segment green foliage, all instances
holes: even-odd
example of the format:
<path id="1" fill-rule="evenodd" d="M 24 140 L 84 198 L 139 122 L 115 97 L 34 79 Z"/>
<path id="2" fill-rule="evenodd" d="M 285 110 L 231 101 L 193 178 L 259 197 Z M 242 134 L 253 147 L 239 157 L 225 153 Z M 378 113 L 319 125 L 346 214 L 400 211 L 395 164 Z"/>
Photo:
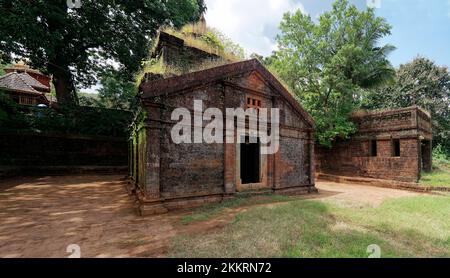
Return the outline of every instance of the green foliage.
<path id="1" fill-rule="evenodd" d="M 206 43 L 214 48 L 216 48 L 219 52 L 223 52 L 224 50 L 224 46 L 217 36 L 213 33 L 214 32 L 209 31 L 208 32 L 200 37 L 201 40 L 205 41 L 205 43 Z"/>
<path id="2" fill-rule="evenodd" d="M 232 217 L 229 224 L 218 231 L 210 233 L 192 234 L 179 236 L 174 241 L 169 254 L 174 257 L 253 257 L 340 258 L 344 257 L 367 258 L 370 254 L 366 252 L 369 245 L 376 244 L 381 247 L 381 257 L 448 257 L 450 253 L 450 224 L 447 213 L 450 208 L 450 198 L 446 196 L 431 196 L 425 196 L 390 199 L 377 206 L 364 204 L 364 201 L 348 199 L 344 202 L 331 198 L 317 201 L 293 199 L 283 203 L 263 206 L 247 206 L 242 209 L 245 204 L 216 213 L 217 207 L 205 207 L 203 214 L 211 213 L 209 222 L 223 221 Z"/>
<path id="3" fill-rule="evenodd" d="M 441 146 L 443 145 L 437 145 L 433 150 L 432 154 L 433 158 L 433 161 L 437 163 L 438 164 L 448 164 L 450 167 L 450 155 L 445 148 Z"/>
<path id="4" fill-rule="evenodd" d="M 369 109 L 396 108 L 406 107 L 416 105 L 425 109 L 431 113 L 433 126 L 433 142 L 435 146 L 440 145 L 443 151 L 450 157 L 450 73 L 447 67 L 442 67 L 437 65 L 431 60 L 421 57 L 417 57 L 411 62 L 400 66 L 396 74 L 395 82 L 374 90 L 369 90 L 364 99 L 364 107 Z"/>
<path id="5" fill-rule="evenodd" d="M 420 182 L 422 184 L 426 186 L 443 187 L 450 187 L 450 156 L 447 152 L 442 145 L 437 145 L 433 150 L 432 157 L 433 155 L 433 168 L 431 172 L 422 172 L 422 176 Z"/>
<path id="6" fill-rule="evenodd" d="M 5 74 L 4 68 L 7 66 L 3 64 L 0 64 L 0 76 L 6 75 Z"/>
<path id="7" fill-rule="evenodd" d="M 8 94 L 1 90 L 0 91 L 0 129 L 17 129 L 26 128 L 28 125 L 25 116 L 20 111 L 20 106 L 11 99 Z"/>
<path id="8" fill-rule="evenodd" d="M 164 62 L 162 57 L 157 58 L 159 59 L 152 58 L 143 62 L 143 68 L 141 72 L 136 76 L 136 82 L 135 86 L 137 87 L 140 85 L 141 81 L 145 74 L 149 72 L 162 75 L 165 78 L 170 77 L 174 75 L 180 75 L 184 73 L 186 73 L 187 68 L 177 65 L 168 65 Z"/>
<path id="9" fill-rule="evenodd" d="M 345 0 L 337 0 L 333 5 L 333 9 L 321 15 L 316 25 L 309 15 L 305 15 L 300 11 L 285 14 L 280 25 L 281 34 L 277 38 L 280 49 L 265 61 L 294 91 L 298 99 L 315 120 L 317 125 L 317 138 L 320 144 L 330 146 L 336 137 L 345 138 L 355 131 L 354 124 L 350 121 L 349 116 L 360 104 L 360 95 L 364 89 L 380 85 L 389 80 L 394 71 L 387 59 L 388 53 L 394 49 L 391 45 L 378 46 L 379 40 L 390 33 L 391 27 L 383 18 L 376 17 L 373 10 L 360 11 Z"/>
<path id="10" fill-rule="evenodd" d="M 189 56 L 183 57 L 181 54 L 178 59 L 165 63 L 163 57 L 154 58 L 150 58 L 142 62 L 142 69 L 140 73 L 136 75 L 136 88 L 140 85 L 142 79 L 146 73 L 160 74 L 164 78 L 185 74 L 192 72 L 203 70 L 241 60 L 245 58 L 245 53 L 242 47 L 232 41 L 216 29 L 210 28 L 198 23 L 194 24 L 189 24 L 180 29 L 169 27 L 164 28 L 163 31 L 173 36 L 183 39 L 186 45 L 220 56 L 219 58 L 212 60 L 206 60 L 202 62 L 192 62 Z M 157 42 L 155 42 L 154 48 Z"/>
<path id="11" fill-rule="evenodd" d="M 245 51 L 239 44 L 235 43 L 228 37 L 217 29 L 211 29 L 210 33 L 214 35 L 220 43 L 222 45 L 224 53 L 229 53 L 241 60 L 245 59 Z"/>
<path id="12" fill-rule="evenodd" d="M 189 24 L 180 29 L 177 29 L 172 27 L 168 27 L 163 30 L 165 32 L 184 40 L 186 45 L 200 49 L 206 52 L 215 54 L 222 57 L 224 59 L 231 61 L 237 61 L 245 59 L 245 51 L 241 46 L 235 43 L 229 38 L 217 29 L 208 27 L 203 28 L 198 26 L 200 24 Z"/>
<path id="13" fill-rule="evenodd" d="M 151 43 L 150 39 L 156 35 L 156 31 L 163 25 L 170 25 L 178 28 L 189 22 L 195 22 L 205 10 L 204 0 L 143 0 L 139 1 L 121 0 L 82 0 L 81 8 L 68 10 L 66 1 L 44 0 L 31 1 L 27 0 L 5 0 L 0 2 L 0 56 L 8 62 L 13 57 L 29 59 L 32 66 L 53 75 L 59 104 L 72 103 L 76 101 L 75 87 L 86 87 L 96 84 L 97 78 L 107 67 L 109 61 L 114 61 L 119 65 L 125 80 L 130 80 L 139 71 L 141 62 L 147 55 Z"/>
<path id="14" fill-rule="evenodd" d="M 99 102 L 99 98 L 98 94 L 92 93 L 82 92 L 78 92 L 78 97 L 80 106 L 97 107 L 102 107 L 100 103 Z"/>
<path id="15" fill-rule="evenodd" d="M 185 25 L 180 31 L 188 42 L 196 38 L 204 42 L 208 45 L 207 49 L 212 48 L 213 52 L 220 55 L 224 56 L 226 58 L 230 57 L 230 60 L 240 60 L 245 59 L 245 51 L 239 44 L 235 43 L 228 37 L 216 28 L 207 27 L 204 23 L 200 22 L 198 23 Z"/>
<path id="16" fill-rule="evenodd" d="M 137 95 L 137 90 L 134 83 L 129 81 L 124 81 L 121 76 L 114 72 L 108 72 L 101 77 L 101 84 L 102 86 L 99 90 L 99 102 L 101 103 L 102 107 L 123 110 L 131 110 L 136 107 L 137 103 L 136 99 Z"/>
<path id="17" fill-rule="evenodd" d="M 442 164 L 437 164 L 433 166 L 433 171 L 429 173 L 424 172 L 419 183 L 425 186 L 438 187 L 450 187 L 450 163 L 447 162 L 446 167 Z"/>
<path id="18" fill-rule="evenodd" d="M 131 112 L 93 107 L 64 107 L 57 110 L 50 108 L 29 107 L 16 104 L 7 94 L 0 92 L 0 130 L 4 131 L 11 130 L 20 130 L 42 132 L 72 134 L 108 136 L 128 136 L 128 128 L 131 122 L 132 116 Z"/>

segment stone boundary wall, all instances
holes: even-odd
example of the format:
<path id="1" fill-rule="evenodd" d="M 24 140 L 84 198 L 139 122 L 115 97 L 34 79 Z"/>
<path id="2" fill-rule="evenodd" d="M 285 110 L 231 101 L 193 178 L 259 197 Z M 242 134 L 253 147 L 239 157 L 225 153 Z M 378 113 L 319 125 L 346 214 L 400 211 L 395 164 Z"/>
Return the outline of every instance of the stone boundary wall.
<path id="1" fill-rule="evenodd" d="M 61 174 L 72 173 L 126 173 L 128 154 L 128 147 L 126 138 L 70 135 L 25 132 L 2 132 L 0 136 L 0 178 L 6 176 L 29 175 Z"/>
<path id="2" fill-rule="evenodd" d="M 446 192 L 450 192 L 450 187 L 437 187 L 422 185 L 417 184 L 419 183 L 407 182 L 402 182 L 391 180 L 376 179 L 360 177 L 353 177 L 333 175 L 320 173 L 317 173 L 316 178 L 319 181 L 327 181 L 341 183 L 359 184 L 384 188 L 387 188 L 403 190 L 417 192 L 431 192 L 435 191 Z"/>

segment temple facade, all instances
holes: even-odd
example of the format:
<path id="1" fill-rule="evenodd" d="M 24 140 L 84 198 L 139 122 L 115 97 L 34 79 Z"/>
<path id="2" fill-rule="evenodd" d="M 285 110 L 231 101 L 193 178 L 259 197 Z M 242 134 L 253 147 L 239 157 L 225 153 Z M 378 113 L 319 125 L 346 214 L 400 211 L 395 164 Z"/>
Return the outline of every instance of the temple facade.
<path id="1" fill-rule="evenodd" d="M 143 215 L 148 214 L 161 213 L 174 208 L 185 208 L 223 200 L 242 193 L 267 193 L 294 194 L 315 192 L 314 171 L 314 121 L 275 77 L 256 60 L 249 60 L 164 79 L 143 82 L 140 87 L 141 116 L 136 119 L 130 145 L 130 175 L 132 179 L 130 191 L 136 196 L 139 213 Z M 233 115 L 231 119 L 232 126 L 223 124 L 223 134 L 233 137 L 233 142 L 215 143 L 178 143 L 173 141 L 172 130 L 177 123 L 172 116 L 175 108 L 186 107 L 194 120 L 195 115 L 194 100 L 202 100 L 204 108 L 218 108 L 223 114 L 223 118 L 217 119 L 224 122 L 230 119 L 226 109 L 233 108 L 249 109 L 277 108 L 279 112 L 279 147 L 276 152 L 267 154 L 261 151 L 265 143 L 259 137 L 256 128 L 263 124 L 258 117 L 258 124 L 252 127 L 247 117 L 242 124 Z M 201 120 L 200 122 L 193 120 L 186 124 L 188 129 L 205 128 L 209 121 Z M 240 134 L 236 132 L 238 124 L 246 126 L 245 132 Z M 266 124 L 272 128 L 271 116 Z M 237 136 L 242 136 L 239 142 Z"/>

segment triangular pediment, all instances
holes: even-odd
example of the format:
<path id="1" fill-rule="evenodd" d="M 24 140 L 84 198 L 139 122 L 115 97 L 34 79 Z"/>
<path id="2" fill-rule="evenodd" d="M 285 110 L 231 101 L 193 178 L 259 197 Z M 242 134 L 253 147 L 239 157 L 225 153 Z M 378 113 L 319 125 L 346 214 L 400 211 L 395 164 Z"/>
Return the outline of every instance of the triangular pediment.
<path id="1" fill-rule="evenodd" d="M 168 95 L 185 91 L 191 88 L 202 86 L 207 86 L 210 84 L 222 81 L 237 81 L 239 86 L 257 91 L 259 89 L 265 92 L 277 95 L 284 99 L 289 106 L 294 110 L 301 115 L 304 120 L 313 128 L 315 125 L 314 120 L 294 98 L 290 92 L 278 81 L 276 77 L 272 74 L 256 59 L 229 64 L 208 69 L 183 75 L 149 82 L 144 82 L 140 84 L 141 98 L 144 99 L 164 95 Z M 249 78 L 241 78 L 247 74 Z"/>

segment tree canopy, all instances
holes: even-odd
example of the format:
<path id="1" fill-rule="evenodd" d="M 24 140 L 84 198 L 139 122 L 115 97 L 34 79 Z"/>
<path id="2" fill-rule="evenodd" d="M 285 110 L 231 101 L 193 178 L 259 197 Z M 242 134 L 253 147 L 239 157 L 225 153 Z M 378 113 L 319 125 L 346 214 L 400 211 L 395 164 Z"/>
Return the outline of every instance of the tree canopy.
<path id="1" fill-rule="evenodd" d="M 5 73 L 4 68 L 7 66 L 5 65 L 0 63 L 0 76 L 4 75 Z"/>
<path id="2" fill-rule="evenodd" d="M 280 25 L 281 34 L 277 38 L 280 49 L 265 61 L 292 89 L 298 99 L 315 120 L 317 125 L 317 138 L 320 144 L 330 146 L 336 137 L 346 137 L 356 130 L 353 124 L 348 117 L 360 105 L 360 94 L 363 89 L 380 85 L 393 76 L 394 70 L 387 59 L 387 55 L 395 48 L 390 45 L 379 46 L 379 40 L 390 33 L 391 27 L 383 18 L 375 16 L 373 9 L 362 11 L 351 5 L 345 0 L 337 0 L 333 5 L 332 10 L 321 15 L 317 21 L 299 11 L 285 14 Z"/>
<path id="3" fill-rule="evenodd" d="M 104 69 L 112 65 L 118 68 L 125 79 L 131 79 L 139 69 L 142 59 L 148 55 L 151 39 L 161 25 L 168 25 L 180 27 L 189 22 L 196 21 L 205 10 L 204 0 L 81 0 L 81 7 L 75 8 L 68 8 L 67 1 L 57 0 L 0 0 L 0 56 L 7 62 L 11 61 L 13 57 L 28 59 L 31 65 L 47 73 L 52 74 L 58 100 L 62 104 L 71 104 L 76 103 L 75 86 L 84 87 L 94 85 L 98 76 L 103 73 Z"/>
<path id="4" fill-rule="evenodd" d="M 114 74 L 114 72 L 110 72 L 101 77 L 101 82 L 102 86 L 99 90 L 99 96 L 101 103 L 105 104 L 107 108 L 110 108 L 124 110 L 131 110 L 136 104 L 137 91 L 134 82 L 124 81 Z"/>
<path id="5" fill-rule="evenodd" d="M 447 67 L 438 66 L 432 61 L 423 57 L 417 57 L 411 62 L 400 66 L 396 73 L 395 82 L 368 92 L 364 100 L 364 107 L 368 109 L 398 108 L 416 105 L 425 109 L 431 113 L 433 125 L 433 139 L 434 145 L 441 145 L 450 158 L 450 73 Z"/>

